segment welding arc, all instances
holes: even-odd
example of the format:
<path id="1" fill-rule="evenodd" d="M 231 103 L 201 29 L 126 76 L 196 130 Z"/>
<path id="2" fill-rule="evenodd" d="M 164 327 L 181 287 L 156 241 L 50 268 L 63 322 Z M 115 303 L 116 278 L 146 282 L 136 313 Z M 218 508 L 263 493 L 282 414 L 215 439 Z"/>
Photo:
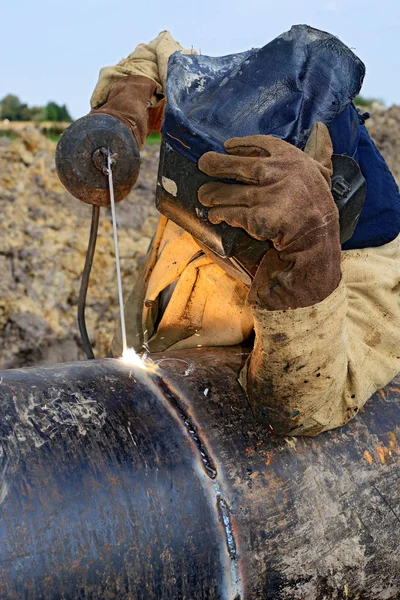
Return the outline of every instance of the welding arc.
<path id="1" fill-rule="evenodd" d="M 81 283 L 78 301 L 78 324 L 82 343 L 87 359 L 93 359 L 95 358 L 86 328 L 85 311 L 87 294 L 91 269 L 92 267 L 96 244 L 99 222 L 100 206 L 93 205 L 92 210 L 92 216 L 90 233 L 84 268 L 82 274 Z"/>

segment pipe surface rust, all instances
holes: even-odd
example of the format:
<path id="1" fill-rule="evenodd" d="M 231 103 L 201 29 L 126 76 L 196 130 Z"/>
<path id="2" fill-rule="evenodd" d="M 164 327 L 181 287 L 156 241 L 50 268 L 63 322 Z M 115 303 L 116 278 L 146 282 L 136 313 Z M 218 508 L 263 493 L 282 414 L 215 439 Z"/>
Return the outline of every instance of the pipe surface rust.
<path id="1" fill-rule="evenodd" d="M 130 367 L 119 360 L 106 359 L 0 372 L 0 599 L 93 599 L 232 600 L 341 599 L 380 600 L 400 597 L 400 378 L 376 394 L 349 425 L 313 438 L 279 438 L 255 421 L 237 377 L 247 355 L 245 348 L 237 347 L 154 354 L 155 372 Z"/>

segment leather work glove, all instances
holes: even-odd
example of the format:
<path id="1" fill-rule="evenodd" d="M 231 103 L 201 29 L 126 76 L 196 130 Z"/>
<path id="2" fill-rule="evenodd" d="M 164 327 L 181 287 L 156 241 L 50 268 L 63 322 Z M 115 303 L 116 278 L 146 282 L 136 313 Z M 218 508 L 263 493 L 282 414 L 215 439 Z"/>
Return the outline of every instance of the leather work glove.
<path id="1" fill-rule="evenodd" d="M 274 247 L 266 253 L 261 262 L 249 292 L 248 301 L 250 305 L 272 311 L 306 307 L 320 302 L 335 290 L 341 279 L 339 215 L 331 193 L 330 180 L 332 173 L 332 145 L 327 127 L 320 122 L 314 125 L 304 151 L 278 138 L 264 135 L 257 135 L 227 140 L 224 145 L 228 155 L 212 152 L 205 153 L 199 160 L 198 167 L 209 176 L 232 179 L 240 183 L 209 182 L 200 187 L 198 194 L 199 200 L 205 206 L 210 207 L 208 218 L 214 224 L 225 222 L 234 227 L 241 227 L 251 236 L 259 240 L 270 240 Z"/>
<path id="2" fill-rule="evenodd" d="M 136 139 L 139 149 L 143 147 L 146 137 L 153 131 L 158 131 L 161 126 L 166 100 L 165 97 L 160 95 L 157 104 L 151 105 L 151 99 L 156 93 L 157 84 L 152 80 L 144 76 L 136 75 L 131 75 L 120 79 L 111 86 L 107 100 L 104 104 L 99 107 L 92 110 L 89 114 L 106 114 L 116 118 L 129 127 Z"/>
<path id="3" fill-rule="evenodd" d="M 115 202 L 119 202 L 127 196 L 135 183 L 139 174 L 140 166 L 140 151 L 147 136 L 151 131 L 160 129 L 163 116 L 165 100 L 162 95 L 156 95 L 157 83 L 144 76 L 131 75 L 121 78 L 111 86 L 106 102 L 69 126 L 59 140 L 56 153 L 56 165 L 58 174 L 65 187 L 76 197 L 86 203 L 99 206 L 108 206 L 110 202 L 107 178 L 105 176 L 106 158 L 103 149 L 109 147 L 114 156 L 113 176 Z M 160 100 L 155 104 L 151 104 L 154 95 Z"/>

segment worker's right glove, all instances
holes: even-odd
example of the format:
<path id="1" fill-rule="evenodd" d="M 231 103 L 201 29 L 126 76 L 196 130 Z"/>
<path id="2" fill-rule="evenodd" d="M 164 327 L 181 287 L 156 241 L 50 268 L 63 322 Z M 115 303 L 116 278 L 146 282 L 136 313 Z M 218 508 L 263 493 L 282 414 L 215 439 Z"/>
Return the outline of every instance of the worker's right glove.
<path id="1" fill-rule="evenodd" d="M 338 210 L 331 194 L 330 178 L 332 174 L 332 145 L 327 127 L 322 123 L 315 123 L 304 152 L 277 137 L 259 135 L 230 139 L 225 143 L 226 155 L 210 151 L 201 157 L 198 164 L 200 169 L 210 176 L 238 180 L 238 185 L 220 182 L 210 182 L 201 187 L 198 194 L 200 202 L 209 208 L 208 217 L 213 224 L 225 222 L 234 227 L 242 227 L 250 235 L 259 240 L 271 240 L 274 247 L 266 253 L 259 267 L 249 293 L 248 302 L 255 307 L 270 310 L 285 310 L 309 306 L 320 302 L 337 288 L 341 275 L 341 254 Z"/>
<path id="2" fill-rule="evenodd" d="M 152 98 L 156 96 L 156 92 L 157 84 L 152 80 L 144 76 L 135 75 L 131 75 L 118 80 L 111 86 L 107 100 L 104 104 L 92 110 L 90 114 L 106 114 L 116 118 L 129 127 L 135 138 L 140 149 L 142 148 L 146 138 L 151 131 L 159 131 L 162 121 L 165 104 L 165 100 L 164 96 L 159 96 L 157 103 L 151 104 Z"/>

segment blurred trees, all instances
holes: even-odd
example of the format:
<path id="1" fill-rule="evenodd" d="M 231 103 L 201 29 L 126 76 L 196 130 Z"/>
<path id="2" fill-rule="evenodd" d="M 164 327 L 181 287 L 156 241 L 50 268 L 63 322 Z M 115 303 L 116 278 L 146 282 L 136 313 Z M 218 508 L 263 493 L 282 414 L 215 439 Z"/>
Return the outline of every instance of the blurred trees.
<path id="1" fill-rule="evenodd" d="M 65 104 L 61 106 L 58 105 L 54 102 L 49 102 L 45 108 L 46 112 L 46 120 L 51 121 L 72 121 L 71 117 Z"/>
<path id="2" fill-rule="evenodd" d="M 7 119 L 10 121 L 35 121 L 39 122 L 44 121 L 63 122 L 67 121 L 71 123 L 72 119 L 65 104 L 61 106 L 51 100 L 45 107 L 36 107 L 38 106 L 29 107 L 26 103 L 22 103 L 16 94 L 7 94 L 0 102 L 0 119 Z"/>
<path id="3" fill-rule="evenodd" d="M 360 107 L 363 108 L 370 108 L 374 104 L 379 104 L 383 106 L 384 106 L 384 102 L 381 99 L 375 98 L 366 97 L 359 95 L 355 97 L 354 101 L 355 105 Z"/>

